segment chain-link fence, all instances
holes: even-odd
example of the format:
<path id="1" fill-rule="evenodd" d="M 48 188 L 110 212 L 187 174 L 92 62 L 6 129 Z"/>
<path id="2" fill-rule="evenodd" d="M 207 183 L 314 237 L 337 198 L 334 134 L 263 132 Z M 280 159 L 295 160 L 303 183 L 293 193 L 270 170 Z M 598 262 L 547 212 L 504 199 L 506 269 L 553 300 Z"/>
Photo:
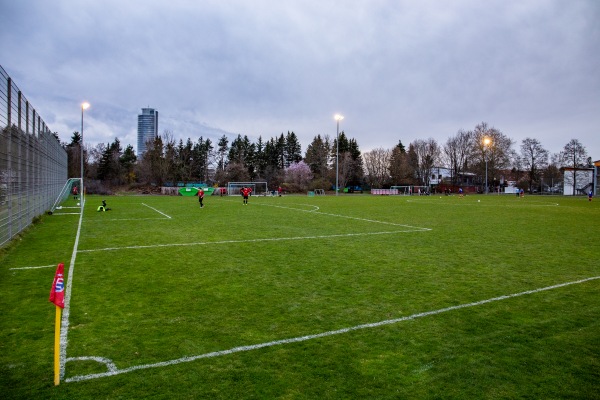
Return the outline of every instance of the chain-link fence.
<path id="1" fill-rule="evenodd" d="M 67 154 L 57 138 L 48 128 L 40 116 L 0 65 L 0 160 L 0 246 L 5 244 L 30 224 L 35 217 L 42 214 L 51 207 L 67 180 Z"/>

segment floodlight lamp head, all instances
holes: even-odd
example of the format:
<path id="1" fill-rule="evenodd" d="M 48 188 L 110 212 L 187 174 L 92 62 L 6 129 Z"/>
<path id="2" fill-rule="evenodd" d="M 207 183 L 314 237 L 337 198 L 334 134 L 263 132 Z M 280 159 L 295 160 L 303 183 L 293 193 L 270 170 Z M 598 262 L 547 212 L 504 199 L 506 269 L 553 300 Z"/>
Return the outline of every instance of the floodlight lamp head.
<path id="1" fill-rule="evenodd" d="M 84 102 L 81 104 L 82 110 L 85 110 L 89 108 L 90 106 L 91 105 L 87 102 Z"/>
<path id="2" fill-rule="evenodd" d="M 335 120 L 338 121 L 345 119 L 343 118 L 345 117 L 339 114 L 336 114 L 334 117 Z"/>

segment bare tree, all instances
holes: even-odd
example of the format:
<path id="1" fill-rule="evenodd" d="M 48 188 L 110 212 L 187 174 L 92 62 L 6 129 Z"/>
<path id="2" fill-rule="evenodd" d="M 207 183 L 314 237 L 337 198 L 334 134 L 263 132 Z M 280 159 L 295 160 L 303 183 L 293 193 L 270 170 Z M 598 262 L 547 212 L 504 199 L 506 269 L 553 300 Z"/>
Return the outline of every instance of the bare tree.
<path id="1" fill-rule="evenodd" d="M 371 186 L 381 188 L 389 178 L 389 167 L 392 151 L 388 149 L 377 148 L 368 152 L 363 155 L 365 168 L 367 173 L 367 178 Z"/>
<path id="2" fill-rule="evenodd" d="M 555 153 L 550 157 L 550 161 L 543 173 L 544 180 L 548 185 L 551 189 L 551 191 L 556 191 L 558 190 L 557 186 L 563 182 L 563 175 L 560 170 L 560 153 Z"/>
<path id="3" fill-rule="evenodd" d="M 352 158 L 350 152 L 346 151 L 339 154 L 339 165 L 338 174 L 339 186 L 344 189 L 350 180 L 354 167 L 354 163 Z M 335 169 L 333 172 L 335 173 Z"/>
<path id="4" fill-rule="evenodd" d="M 549 154 L 547 150 L 544 149 L 540 142 L 537 139 L 527 138 L 522 141 L 521 148 L 521 161 L 527 170 L 529 191 L 532 190 L 534 183 L 538 181 L 540 171 L 547 167 Z"/>
<path id="5" fill-rule="evenodd" d="M 576 193 L 577 169 L 586 167 L 587 161 L 587 152 L 585 147 L 576 139 L 571 139 L 564 147 L 562 152 L 560 153 L 560 157 L 561 163 L 563 167 L 568 167 L 573 169 L 573 195 L 577 194 Z"/>
<path id="6" fill-rule="evenodd" d="M 472 132 L 468 132 L 461 129 L 457 132 L 456 136 L 449 138 L 444 147 L 443 150 L 445 162 L 450 171 L 451 177 L 451 183 L 454 185 L 460 183 L 460 178 L 468 164 L 472 150 L 471 144 L 473 135 Z"/>
<path id="7" fill-rule="evenodd" d="M 416 174 L 422 184 L 428 186 L 430 181 L 431 172 L 435 164 L 439 161 L 441 152 L 438 144 L 435 139 L 431 138 L 425 140 L 417 139 L 408 146 L 414 150 L 416 157 L 413 161 Z"/>
<path id="8" fill-rule="evenodd" d="M 513 141 L 497 129 L 489 126 L 483 122 L 476 126 L 472 138 L 472 160 L 474 160 L 476 169 L 480 176 L 483 176 L 487 166 L 488 176 L 495 182 L 498 170 L 508 168 L 511 164 L 511 159 L 514 154 L 512 149 Z"/>

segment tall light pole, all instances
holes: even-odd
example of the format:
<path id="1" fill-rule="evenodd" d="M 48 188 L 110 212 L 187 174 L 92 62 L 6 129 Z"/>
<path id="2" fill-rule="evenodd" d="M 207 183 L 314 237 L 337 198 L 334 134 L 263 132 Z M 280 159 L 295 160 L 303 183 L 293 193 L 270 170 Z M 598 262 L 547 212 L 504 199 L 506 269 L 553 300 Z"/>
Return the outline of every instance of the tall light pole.
<path id="1" fill-rule="evenodd" d="M 485 192 L 487 195 L 488 191 L 488 164 L 487 149 L 491 141 L 491 139 L 487 137 L 485 137 L 483 141 L 484 147 L 485 167 Z"/>
<path id="2" fill-rule="evenodd" d="M 81 202 L 83 205 L 84 193 L 83 181 L 84 173 L 84 163 L 83 136 L 83 124 L 84 110 L 88 109 L 91 105 L 87 102 L 83 102 L 81 105 L 81 127 L 80 150 L 80 179 L 81 177 L 80 186 L 80 192 Z"/>
<path id="3" fill-rule="evenodd" d="M 339 122 L 345 117 L 339 114 L 336 114 L 334 117 L 337 123 L 336 140 L 336 186 L 335 188 L 336 192 L 336 196 L 338 195 L 339 187 L 338 181 L 339 179 Z"/>

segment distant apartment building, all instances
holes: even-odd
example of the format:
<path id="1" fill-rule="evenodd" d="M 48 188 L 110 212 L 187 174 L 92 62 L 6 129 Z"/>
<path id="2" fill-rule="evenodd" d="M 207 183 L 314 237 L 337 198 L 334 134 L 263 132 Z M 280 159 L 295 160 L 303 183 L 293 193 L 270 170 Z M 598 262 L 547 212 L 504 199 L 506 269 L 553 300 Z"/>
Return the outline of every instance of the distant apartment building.
<path id="1" fill-rule="evenodd" d="M 147 148 L 146 143 L 155 139 L 158 134 L 158 111 L 152 108 L 142 108 L 142 114 L 138 115 L 137 145 L 137 155 L 139 159 L 145 152 Z"/>

